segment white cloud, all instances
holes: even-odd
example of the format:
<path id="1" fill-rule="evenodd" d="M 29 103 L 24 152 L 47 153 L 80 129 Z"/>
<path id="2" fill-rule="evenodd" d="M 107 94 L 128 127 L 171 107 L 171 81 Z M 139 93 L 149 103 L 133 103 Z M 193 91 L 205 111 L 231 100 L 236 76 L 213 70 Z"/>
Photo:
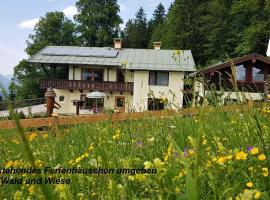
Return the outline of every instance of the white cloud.
<path id="1" fill-rule="evenodd" d="M 39 20 L 38 18 L 36 18 L 32 19 L 23 21 L 16 26 L 23 29 L 33 29 L 35 25 Z"/>
<path id="2" fill-rule="evenodd" d="M 65 15 L 66 16 L 70 18 L 72 18 L 76 13 L 77 15 L 77 8 L 74 6 L 68 6 L 68 7 L 62 10 L 62 11 Z"/>

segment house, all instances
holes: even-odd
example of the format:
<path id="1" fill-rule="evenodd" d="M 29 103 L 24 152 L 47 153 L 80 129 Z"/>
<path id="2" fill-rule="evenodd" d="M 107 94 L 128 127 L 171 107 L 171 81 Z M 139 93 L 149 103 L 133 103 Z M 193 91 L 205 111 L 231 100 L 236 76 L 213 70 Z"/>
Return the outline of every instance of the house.
<path id="1" fill-rule="evenodd" d="M 157 109 L 162 109 L 169 107 L 173 109 L 177 109 L 182 107 L 183 99 L 183 88 L 184 84 L 183 80 L 185 73 L 190 73 L 195 71 L 195 64 L 190 50 L 161 50 L 161 42 L 154 42 L 154 49 L 136 49 L 122 48 L 122 40 L 118 38 L 114 40 L 114 48 L 110 47 L 86 47 L 64 46 L 47 46 L 27 61 L 30 63 L 39 64 L 41 68 L 45 66 L 58 67 L 64 67 L 69 68 L 65 79 L 60 80 L 52 79 L 41 80 L 41 88 L 46 89 L 52 87 L 56 93 L 57 97 L 56 101 L 62 106 L 58 113 L 69 114 L 77 112 L 74 103 L 81 99 L 80 113 L 87 113 L 95 107 L 117 110 L 119 112 L 152 110 Z M 86 98 L 89 93 L 98 91 L 107 95 L 103 98 Z"/>
<path id="2" fill-rule="evenodd" d="M 195 91 L 197 103 L 203 99 L 208 99 L 209 102 L 214 97 L 218 100 L 225 104 L 228 103 L 238 101 L 244 102 L 249 100 L 256 101 L 261 101 L 265 99 L 266 84 L 270 70 L 270 58 L 264 56 L 259 54 L 254 53 L 254 54 L 247 55 L 221 63 L 216 64 L 203 69 L 189 75 L 192 77 L 195 77 L 194 89 Z M 211 95 L 215 91 L 215 96 Z"/>

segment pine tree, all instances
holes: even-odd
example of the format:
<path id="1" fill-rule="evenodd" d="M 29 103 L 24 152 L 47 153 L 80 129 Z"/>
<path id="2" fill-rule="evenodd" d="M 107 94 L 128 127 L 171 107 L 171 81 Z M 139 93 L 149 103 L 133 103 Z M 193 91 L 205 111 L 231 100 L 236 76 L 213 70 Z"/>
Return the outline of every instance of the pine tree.
<path id="1" fill-rule="evenodd" d="M 153 42 L 157 41 L 161 41 L 162 37 L 162 25 L 165 20 L 166 16 L 166 14 L 164 6 L 160 3 L 156 8 L 154 11 L 153 16 L 153 18 L 149 21 L 148 26 L 148 30 L 150 38 L 151 36 L 148 46 L 150 48 L 154 47 L 153 46 Z"/>
<path id="2" fill-rule="evenodd" d="M 143 8 L 141 6 L 135 16 L 135 19 L 127 21 L 126 27 L 124 31 L 125 38 L 124 41 L 125 47 L 136 48 L 147 48 L 147 46 L 149 39 L 149 35 L 147 23 L 146 15 Z"/>

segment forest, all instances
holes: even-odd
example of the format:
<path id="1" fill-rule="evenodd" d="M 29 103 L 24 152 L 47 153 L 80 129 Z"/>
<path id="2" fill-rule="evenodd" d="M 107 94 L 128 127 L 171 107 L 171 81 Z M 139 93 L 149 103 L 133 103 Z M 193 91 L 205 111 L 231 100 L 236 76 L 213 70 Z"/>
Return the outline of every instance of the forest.
<path id="1" fill-rule="evenodd" d="M 265 55 L 270 34 L 270 0 L 175 0 L 167 11 L 161 2 L 156 8 L 152 14 L 152 18 L 148 20 L 145 12 L 142 7 L 138 9 L 133 18 L 128 20 L 123 29 L 119 26 L 124 23 L 119 14 L 121 8 L 116 0 L 77 0 L 76 5 L 78 11 L 73 20 L 68 19 L 63 12 L 58 11 L 45 13 L 47 14 L 40 18 L 33 31 L 29 36 L 26 42 L 27 46 L 25 50 L 29 57 L 35 54 L 47 45 L 73 45 L 77 46 L 106 47 L 113 46 L 113 38 L 121 37 L 123 40 L 123 48 L 153 48 L 153 41 L 162 41 L 162 49 L 191 49 L 197 68 L 202 68 L 217 62 L 251 53 L 258 53 Z M 13 79 L 9 89 L 10 99 L 13 100 L 43 97 L 45 92 L 40 90 L 39 85 L 40 80 L 50 76 L 57 78 L 61 78 L 63 69 L 53 68 L 49 66 L 43 68 L 37 65 L 29 65 L 26 60 L 21 60 L 14 69 Z"/>

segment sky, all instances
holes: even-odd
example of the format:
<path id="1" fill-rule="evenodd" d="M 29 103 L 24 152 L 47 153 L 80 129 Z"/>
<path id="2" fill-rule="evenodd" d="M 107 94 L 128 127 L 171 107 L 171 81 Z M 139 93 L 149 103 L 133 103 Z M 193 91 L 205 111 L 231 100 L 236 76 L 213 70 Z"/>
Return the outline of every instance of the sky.
<path id="1" fill-rule="evenodd" d="M 73 19 L 73 15 L 76 14 L 77 10 L 75 6 L 76 0 L 10 0 L 6 1 L 2 0 L 0 4 L 0 74 L 6 75 L 13 73 L 13 67 L 17 65 L 22 58 L 28 58 L 25 52 L 27 37 L 28 39 L 29 34 L 33 33 L 33 27 L 40 17 L 45 16 L 46 12 L 57 11 L 63 11 L 68 18 Z M 143 7 L 147 15 L 148 20 L 152 17 L 153 11 L 160 2 L 168 9 L 173 0 L 118 0 L 118 4 L 120 5 L 120 15 L 125 23 L 129 18 L 134 18 L 135 14 L 139 7 Z M 121 27 L 123 27 L 122 23 Z"/>

